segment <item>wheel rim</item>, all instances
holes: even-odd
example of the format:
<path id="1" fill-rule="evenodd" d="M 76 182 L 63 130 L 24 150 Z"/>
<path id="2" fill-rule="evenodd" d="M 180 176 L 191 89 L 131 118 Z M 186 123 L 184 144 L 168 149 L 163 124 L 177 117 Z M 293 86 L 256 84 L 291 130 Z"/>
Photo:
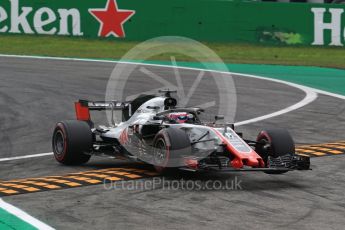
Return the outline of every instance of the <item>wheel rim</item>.
<path id="1" fill-rule="evenodd" d="M 271 144 L 268 139 L 262 139 L 261 142 L 263 143 L 263 147 L 262 147 L 264 151 L 268 152 L 267 153 L 268 155 L 271 149 Z"/>
<path id="2" fill-rule="evenodd" d="M 159 139 L 156 143 L 155 145 L 154 156 L 154 161 L 155 165 L 162 166 L 166 162 L 167 156 L 167 150 L 166 145 L 163 139 Z"/>
<path id="3" fill-rule="evenodd" d="M 58 155 L 59 156 L 63 154 L 64 154 L 65 146 L 65 141 L 64 134 L 60 130 L 55 133 L 54 144 L 54 153 Z"/>
<path id="4" fill-rule="evenodd" d="M 271 145 L 268 139 L 267 138 L 263 138 L 259 140 L 259 142 L 261 145 L 258 152 L 260 156 L 261 156 L 265 163 L 266 167 L 269 167 L 268 162 L 269 150 L 270 152 Z"/>

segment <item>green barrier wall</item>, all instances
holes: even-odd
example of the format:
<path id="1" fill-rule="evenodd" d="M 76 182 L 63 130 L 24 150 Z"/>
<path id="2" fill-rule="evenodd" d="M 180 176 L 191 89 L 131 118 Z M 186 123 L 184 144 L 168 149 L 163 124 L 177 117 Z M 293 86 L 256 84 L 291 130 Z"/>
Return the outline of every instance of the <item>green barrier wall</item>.
<path id="1" fill-rule="evenodd" d="M 175 35 L 188 37 L 202 41 L 223 42 L 242 42 L 299 45 L 332 45 L 341 46 L 345 45 L 344 32 L 345 20 L 344 5 L 334 5 L 294 3 L 243 2 L 239 1 L 217 0 L 110 0 L 0 0 L 0 33 L 11 34 L 45 34 L 71 36 L 81 36 L 90 38 L 105 37 L 109 39 L 134 40 L 139 41 L 159 36 Z"/>

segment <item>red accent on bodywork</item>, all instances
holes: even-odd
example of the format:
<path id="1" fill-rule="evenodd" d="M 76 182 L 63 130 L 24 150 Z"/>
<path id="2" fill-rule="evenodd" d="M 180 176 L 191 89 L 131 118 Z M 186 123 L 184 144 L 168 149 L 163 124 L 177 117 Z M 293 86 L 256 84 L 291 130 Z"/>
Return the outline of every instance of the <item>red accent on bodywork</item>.
<path id="1" fill-rule="evenodd" d="M 121 133 L 119 138 L 119 142 L 123 145 L 127 144 L 128 140 L 129 142 L 128 131 L 126 127 Z"/>
<path id="2" fill-rule="evenodd" d="M 244 166 L 249 166 L 257 168 L 258 167 L 265 167 L 264 161 L 262 159 L 253 149 L 249 147 L 250 151 L 251 152 L 242 152 L 233 147 L 229 140 L 222 135 L 219 131 L 213 128 L 211 128 L 217 135 L 222 141 L 226 146 L 227 150 L 232 154 L 233 154 L 234 158 L 230 163 L 232 168 L 241 168 Z"/>
<path id="3" fill-rule="evenodd" d="M 184 161 L 185 165 L 190 168 L 196 170 L 197 170 L 199 166 L 198 161 L 197 159 L 189 158 L 185 158 Z"/>
<path id="4" fill-rule="evenodd" d="M 236 158 L 230 162 L 231 166 L 231 167 L 236 168 L 242 168 L 244 166 L 243 162 L 238 158 Z"/>
<path id="5" fill-rule="evenodd" d="M 80 102 L 75 102 L 75 108 L 77 120 L 86 121 L 90 121 L 91 119 L 89 109 L 87 106 L 83 106 Z"/>

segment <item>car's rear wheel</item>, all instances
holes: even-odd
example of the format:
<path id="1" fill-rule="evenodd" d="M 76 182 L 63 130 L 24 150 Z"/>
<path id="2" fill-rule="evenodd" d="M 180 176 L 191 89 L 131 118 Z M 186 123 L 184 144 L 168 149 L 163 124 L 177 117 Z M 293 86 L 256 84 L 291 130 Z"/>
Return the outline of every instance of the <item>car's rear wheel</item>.
<path id="1" fill-rule="evenodd" d="M 92 147 L 92 133 L 89 126 L 86 122 L 82 121 L 74 120 L 70 120 L 68 121 L 64 121 L 57 123 L 53 133 L 52 144 L 53 151 L 55 159 L 60 163 L 67 165 L 78 165 L 83 164 L 89 161 L 90 155 L 84 153 L 91 151 Z"/>
<path id="2" fill-rule="evenodd" d="M 191 145 L 190 140 L 187 134 L 183 130 L 176 128 L 169 128 L 163 129 L 157 133 L 153 141 L 153 165 L 157 171 L 161 173 L 166 172 L 170 169 L 175 169 L 182 166 L 182 156 L 191 154 Z"/>
<path id="3" fill-rule="evenodd" d="M 291 136 L 287 130 L 281 129 L 269 129 L 260 132 L 257 138 L 258 143 L 256 146 L 255 151 L 261 156 L 265 163 L 267 168 L 272 166 L 269 165 L 269 157 L 276 159 L 283 156 L 294 156 L 295 152 L 295 145 L 293 140 Z M 281 169 L 283 170 L 280 170 L 264 171 L 269 174 L 279 174 L 286 173 L 288 170 Z"/>

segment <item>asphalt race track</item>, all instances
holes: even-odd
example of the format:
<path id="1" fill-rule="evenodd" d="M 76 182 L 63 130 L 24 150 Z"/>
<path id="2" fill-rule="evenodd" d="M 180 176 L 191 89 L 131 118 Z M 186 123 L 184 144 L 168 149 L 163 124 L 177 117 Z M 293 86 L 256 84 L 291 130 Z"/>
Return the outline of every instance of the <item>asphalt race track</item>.
<path id="1" fill-rule="evenodd" d="M 77 167 L 68 167 L 57 164 L 52 156 L 0 162 L 0 184 L 8 183 L 6 189 L 16 191 L 2 198 L 56 229 L 87 229 L 91 227 L 98 229 L 254 229 L 343 229 L 345 206 L 345 172 L 344 167 L 345 155 L 334 154 L 330 156 L 312 158 L 312 171 L 302 172 L 292 172 L 282 175 L 268 175 L 259 172 L 245 173 L 228 173 L 196 174 L 184 173 L 164 178 L 166 183 L 172 180 L 181 180 L 205 183 L 209 180 L 219 181 L 223 184 L 236 181 L 241 185 L 235 189 L 221 189 L 189 190 L 184 188 L 170 189 L 158 181 L 161 177 L 155 175 L 151 168 L 146 166 L 118 160 L 95 157 L 86 165 Z M 107 82 L 115 63 L 27 59 L 1 56 L 0 61 L 0 158 L 20 156 L 32 154 L 51 152 L 51 136 L 55 123 L 61 120 L 74 118 L 74 102 L 80 98 L 95 100 L 104 100 Z M 301 145 L 325 143 L 345 140 L 345 103 L 340 99 L 319 95 L 316 100 L 300 109 L 269 119 L 238 127 L 247 139 L 254 138 L 261 129 L 268 127 L 280 127 L 287 128 L 293 136 L 296 143 Z M 242 121 L 272 113 L 290 106 L 302 100 L 306 94 L 299 89 L 279 83 L 240 76 L 233 76 L 236 87 L 237 103 L 236 121 Z M 196 96 L 190 100 L 197 105 L 205 102 L 205 98 L 217 100 L 218 95 L 209 73 L 205 73 L 202 81 L 195 92 Z M 162 87 L 157 84 L 146 80 L 142 70 L 142 66 L 138 66 L 127 83 L 126 95 L 138 94 L 149 86 Z M 174 82 L 176 72 L 170 68 L 145 66 L 146 70 L 157 74 L 168 81 Z M 199 73 L 193 70 L 183 70 L 178 71 L 188 89 Z M 112 176 L 124 186 L 113 189 L 100 183 L 102 175 Z M 18 179 L 22 179 L 28 186 L 37 192 L 21 192 L 17 193 L 13 183 L 18 183 Z M 146 188 L 128 187 L 134 181 L 151 185 Z M 106 119 L 104 113 L 94 115 L 96 120 Z"/>

